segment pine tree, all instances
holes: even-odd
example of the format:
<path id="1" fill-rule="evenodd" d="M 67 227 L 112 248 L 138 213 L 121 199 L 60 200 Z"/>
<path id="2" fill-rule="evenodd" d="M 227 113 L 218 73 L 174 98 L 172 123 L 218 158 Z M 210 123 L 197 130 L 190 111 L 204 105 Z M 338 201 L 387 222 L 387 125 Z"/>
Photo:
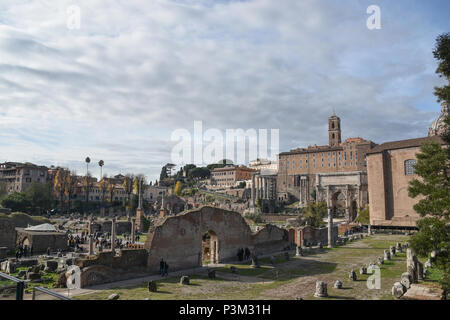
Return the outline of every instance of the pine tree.
<path id="1" fill-rule="evenodd" d="M 450 148 L 444 148 L 438 143 L 434 142 L 422 145 L 417 156 L 417 162 L 415 166 L 415 173 L 421 177 L 411 181 L 408 190 L 409 195 L 414 198 L 419 196 L 423 198 L 414 206 L 414 210 L 423 218 L 416 223 L 420 231 L 413 235 L 410 242 L 412 249 L 420 255 L 426 255 L 436 249 L 438 253 L 436 264 L 443 272 L 440 283 L 445 292 L 445 297 L 450 290 L 450 239 L 449 234 L 450 184 Z M 436 72 L 450 83 L 450 32 L 436 38 L 436 46 L 433 53 L 439 64 Z M 436 87 L 434 93 L 437 97 L 439 102 L 450 103 L 450 84 L 441 87 Z M 446 128 L 441 136 L 447 146 L 450 146 L 450 117 L 445 118 Z"/>

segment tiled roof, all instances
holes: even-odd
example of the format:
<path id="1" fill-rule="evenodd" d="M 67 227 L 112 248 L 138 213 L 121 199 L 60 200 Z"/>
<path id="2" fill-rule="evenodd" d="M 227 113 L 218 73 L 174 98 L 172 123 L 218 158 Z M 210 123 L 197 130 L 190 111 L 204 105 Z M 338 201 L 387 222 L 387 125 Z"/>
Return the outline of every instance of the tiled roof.
<path id="1" fill-rule="evenodd" d="M 432 136 L 430 137 L 426 137 L 411 139 L 395 141 L 387 142 L 379 145 L 370 150 L 367 154 L 371 154 L 378 153 L 382 152 L 386 150 L 400 149 L 407 148 L 418 147 L 427 142 L 437 142 L 443 144 L 444 144 L 444 141 L 438 136 Z"/>

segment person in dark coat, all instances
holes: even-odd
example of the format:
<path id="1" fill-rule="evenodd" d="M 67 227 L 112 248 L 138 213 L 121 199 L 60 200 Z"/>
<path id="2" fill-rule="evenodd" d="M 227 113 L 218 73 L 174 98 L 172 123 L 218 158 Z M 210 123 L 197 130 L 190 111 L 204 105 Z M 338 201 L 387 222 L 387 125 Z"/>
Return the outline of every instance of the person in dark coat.
<path id="1" fill-rule="evenodd" d="M 164 261 L 164 274 L 167 278 L 168 274 L 168 270 L 169 266 L 166 261 L 165 263 Z"/>
<path id="2" fill-rule="evenodd" d="M 163 276 L 164 276 L 164 273 L 165 263 L 163 259 L 164 258 L 161 258 L 160 265 L 160 275 Z"/>
<path id="3" fill-rule="evenodd" d="M 248 260 L 249 259 L 251 254 L 250 255 L 250 251 L 246 246 L 245 251 L 245 260 Z"/>

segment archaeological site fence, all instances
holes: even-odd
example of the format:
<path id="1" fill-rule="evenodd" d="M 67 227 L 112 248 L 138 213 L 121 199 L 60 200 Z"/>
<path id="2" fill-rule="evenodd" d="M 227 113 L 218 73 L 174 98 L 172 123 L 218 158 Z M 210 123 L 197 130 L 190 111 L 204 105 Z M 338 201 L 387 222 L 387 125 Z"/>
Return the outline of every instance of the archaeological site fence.
<path id="1" fill-rule="evenodd" d="M 0 300 L 23 300 L 24 285 L 24 281 L 17 278 L 4 273 L 0 272 Z"/>
<path id="2" fill-rule="evenodd" d="M 34 287 L 33 290 L 32 300 L 72 300 L 72 299 L 60 294 L 47 289 L 42 287 Z"/>

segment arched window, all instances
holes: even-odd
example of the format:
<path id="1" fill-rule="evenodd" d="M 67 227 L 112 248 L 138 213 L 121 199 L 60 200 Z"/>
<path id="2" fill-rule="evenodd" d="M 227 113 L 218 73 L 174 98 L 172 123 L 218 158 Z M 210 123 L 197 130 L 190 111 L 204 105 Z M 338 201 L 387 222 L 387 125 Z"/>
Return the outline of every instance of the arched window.
<path id="1" fill-rule="evenodd" d="M 414 159 L 409 159 L 404 162 L 405 174 L 406 175 L 411 175 L 415 174 L 415 171 L 414 167 L 416 164 L 416 160 Z"/>

